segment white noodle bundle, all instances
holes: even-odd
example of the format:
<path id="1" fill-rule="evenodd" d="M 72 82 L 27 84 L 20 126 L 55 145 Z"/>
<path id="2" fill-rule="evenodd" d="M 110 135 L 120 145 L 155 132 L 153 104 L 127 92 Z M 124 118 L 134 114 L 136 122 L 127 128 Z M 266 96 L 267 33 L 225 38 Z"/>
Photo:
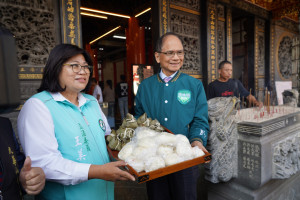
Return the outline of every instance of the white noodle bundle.
<path id="1" fill-rule="evenodd" d="M 158 132 L 154 131 L 149 128 L 145 127 L 138 127 L 135 131 L 134 135 L 131 141 L 125 145 L 119 153 L 119 158 L 126 162 L 138 172 L 144 171 L 149 172 L 161 168 L 179 163 L 188 160 L 205 155 L 203 151 L 197 147 L 192 148 L 186 136 L 180 134 L 176 135 L 171 134 L 166 132 Z"/>
<path id="2" fill-rule="evenodd" d="M 164 159 L 165 161 L 166 166 L 170 166 L 171 165 L 176 164 L 183 161 L 183 159 L 175 153 L 172 153 L 168 155 L 169 156 Z"/>
<path id="3" fill-rule="evenodd" d="M 145 166 L 143 160 L 138 159 L 133 156 L 130 156 L 124 161 L 132 167 L 138 172 L 144 171 L 145 170 Z"/>
<path id="4" fill-rule="evenodd" d="M 174 153 L 174 148 L 170 146 L 166 145 L 160 145 L 157 149 L 157 155 L 159 155 L 163 157 L 164 158 L 168 156 L 169 154 Z"/>
<path id="5" fill-rule="evenodd" d="M 126 144 L 121 150 L 118 155 L 119 158 L 123 160 L 125 160 L 130 156 L 131 156 L 132 153 L 135 147 L 135 144 L 132 142 L 130 142 Z"/>
<path id="6" fill-rule="evenodd" d="M 155 156 L 151 157 L 145 161 L 145 170 L 146 172 L 153 171 L 157 169 L 165 167 L 165 163 L 164 159 L 163 159 L 159 156 Z"/>

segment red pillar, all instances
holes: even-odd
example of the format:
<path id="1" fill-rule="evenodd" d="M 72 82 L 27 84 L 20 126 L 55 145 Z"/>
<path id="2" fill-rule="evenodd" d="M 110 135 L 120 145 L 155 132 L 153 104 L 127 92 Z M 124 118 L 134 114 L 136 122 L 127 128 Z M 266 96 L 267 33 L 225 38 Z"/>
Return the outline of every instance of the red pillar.
<path id="1" fill-rule="evenodd" d="M 90 44 L 86 44 L 85 50 L 88 52 L 93 62 L 93 76 L 98 82 L 99 80 L 98 65 L 97 53 L 97 49 L 91 49 L 91 45 Z"/>
<path id="2" fill-rule="evenodd" d="M 128 104 L 130 112 L 132 113 L 133 103 L 134 99 L 133 98 L 133 79 L 132 64 L 145 64 L 145 37 L 144 28 L 139 26 L 137 18 L 133 17 L 131 17 L 128 22 L 128 27 L 126 30 L 126 36 L 127 58 L 127 73 L 126 73 L 128 85 Z"/>

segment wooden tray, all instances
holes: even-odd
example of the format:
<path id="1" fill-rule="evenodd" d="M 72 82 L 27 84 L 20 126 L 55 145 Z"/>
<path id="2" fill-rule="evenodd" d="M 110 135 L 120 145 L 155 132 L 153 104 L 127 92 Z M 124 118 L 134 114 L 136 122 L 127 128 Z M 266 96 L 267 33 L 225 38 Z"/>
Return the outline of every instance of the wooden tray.
<path id="1" fill-rule="evenodd" d="M 129 164 L 125 167 L 128 172 L 135 176 L 136 180 L 138 183 L 142 183 L 173 173 L 190 167 L 204 163 L 209 162 L 211 159 L 211 155 L 210 153 L 206 153 L 205 155 L 194 159 L 182 162 L 172 165 L 149 172 L 144 172 L 144 171 L 139 173 L 134 170 Z M 119 160 L 118 155 L 119 151 L 111 150 L 107 145 L 108 153 L 112 160 Z"/>

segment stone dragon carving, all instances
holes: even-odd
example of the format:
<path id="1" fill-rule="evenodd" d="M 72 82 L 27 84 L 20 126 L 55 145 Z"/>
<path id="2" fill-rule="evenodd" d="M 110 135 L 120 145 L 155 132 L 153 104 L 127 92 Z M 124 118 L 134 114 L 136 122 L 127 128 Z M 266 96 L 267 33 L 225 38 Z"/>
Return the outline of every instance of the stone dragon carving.
<path id="1" fill-rule="evenodd" d="M 211 162 L 205 165 L 206 171 L 205 179 L 213 183 L 226 182 L 235 177 L 237 177 L 237 129 L 235 121 L 236 107 L 239 101 L 236 97 L 219 97 L 208 100 L 208 111 L 210 123 L 210 131 L 208 140 L 207 149 L 213 156 Z"/>

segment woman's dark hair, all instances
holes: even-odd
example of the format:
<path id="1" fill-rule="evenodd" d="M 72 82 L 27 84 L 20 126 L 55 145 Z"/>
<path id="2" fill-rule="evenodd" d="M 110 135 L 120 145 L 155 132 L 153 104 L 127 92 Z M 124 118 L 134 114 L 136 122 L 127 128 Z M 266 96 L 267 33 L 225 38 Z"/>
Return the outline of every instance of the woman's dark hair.
<path id="1" fill-rule="evenodd" d="M 218 69 L 222 69 L 223 68 L 225 64 L 230 64 L 232 63 L 226 60 L 224 61 L 223 61 L 219 64 Z"/>
<path id="2" fill-rule="evenodd" d="M 87 63 L 92 66 L 93 65 L 92 60 L 88 53 L 83 49 L 71 44 L 60 44 L 55 47 L 54 47 L 50 53 L 48 60 L 45 67 L 41 84 L 38 90 L 36 91 L 41 92 L 45 90 L 51 92 L 60 92 L 65 91 L 66 88 L 62 88 L 59 83 L 59 77 L 60 73 L 62 70 L 63 64 L 72 57 L 81 54 L 83 55 Z M 83 91 L 87 91 L 89 88 L 92 77 L 92 72 L 91 70 L 88 83 L 86 87 Z"/>
<path id="3" fill-rule="evenodd" d="M 183 41 L 179 35 L 175 33 L 171 32 L 168 32 L 166 33 L 160 37 L 157 41 L 156 46 L 156 50 L 154 51 L 159 52 L 161 52 L 163 43 L 166 37 L 171 36 L 171 35 L 177 37 L 180 41 L 183 46 Z"/>
<path id="4" fill-rule="evenodd" d="M 111 90 L 112 88 L 112 80 L 108 80 L 106 82 L 109 86 Z"/>

